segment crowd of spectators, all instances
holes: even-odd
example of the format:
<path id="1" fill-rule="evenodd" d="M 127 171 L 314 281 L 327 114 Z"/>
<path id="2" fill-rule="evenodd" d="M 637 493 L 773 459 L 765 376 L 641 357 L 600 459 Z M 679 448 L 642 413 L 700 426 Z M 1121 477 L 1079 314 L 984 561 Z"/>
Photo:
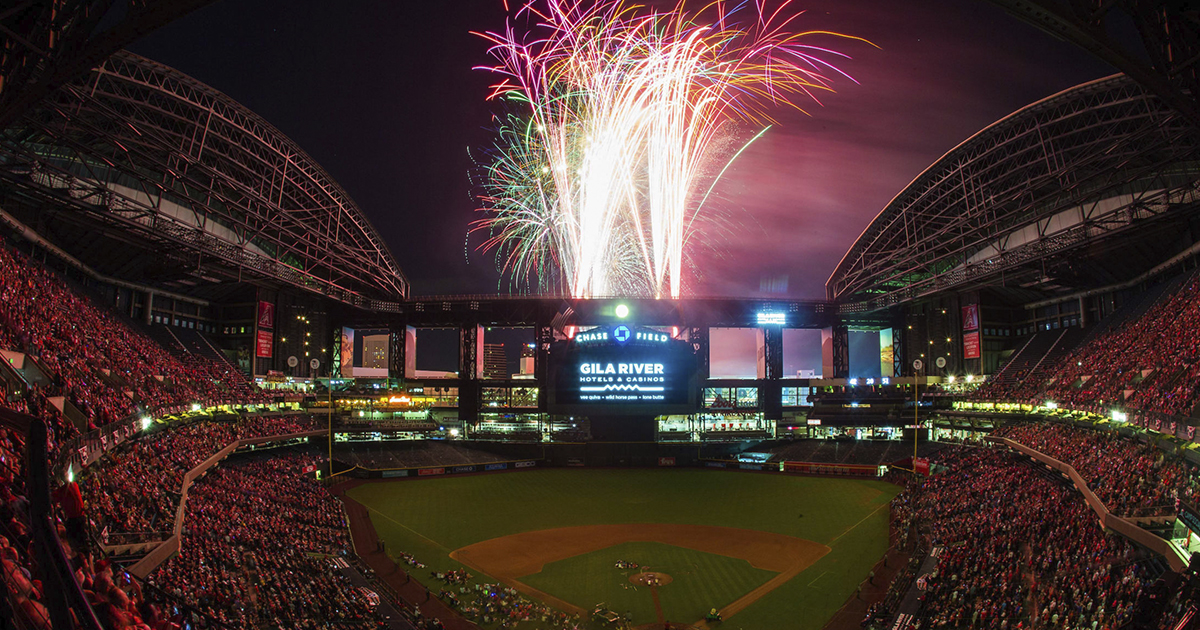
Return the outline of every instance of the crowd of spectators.
<path id="1" fill-rule="evenodd" d="M 43 594 L 41 581 L 35 573 L 36 566 L 33 560 L 33 549 L 24 479 L 21 465 L 24 443 L 22 436 L 6 428 L 0 428 L 0 568 L 13 606 L 42 628 L 49 628 L 49 615 L 45 605 L 41 601 Z"/>
<path id="2" fill-rule="evenodd" d="M 75 484 L 68 484 L 55 493 L 63 510 L 55 515 L 53 522 L 70 568 L 81 587 L 85 598 L 105 628 L 140 628 L 144 630 L 177 630 L 195 619 L 174 606 L 163 607 L 148 600 L 139 585 L 122 572 L 116 570 L 106 561 L 97 559 L 86 531 L 77 520 L 83 509 L 82 499 Z M 48 607 L 46 577 L 36 558 L 22 463 L 25 444 L 22 435 L 0 427 L 0 565 L 5 587 L 15 614 L 25 621 L 22 626 L 42 630 L 51 629 L 51 611 Z"/>
<path id="3" fill-rule="evenodd" d="M 183 477 L 189 471 L 235 440 L 302 432 L 318 428 L 318 422 L 306 415 L 259 415 L 228 422 L 204 420 L 142 437 L 109 452 L 81 473 L 80 485 L 96 531 L 119 532 L 167 531 L 172 527 Z"/>
<path id="4" fill-rule="evenodd" d="M 1173 414 L 1189 414 L 1196 404 L 1200 386 L 1200 345 L 1193 342 L 1193 333 L 1200 325 L 1200 276 L 1194 276 L 1181 284 L 1177 291 L 1161 299 L 1140 316 L 1096 336 L 1047 370 L 1038 370 L 1045 378 L 999 378 L 979 390 L 985 397 L 1038 402 L 1048 399 L 1075 406 L 1109 405 L 1118 404 L 1137 409 Z"/>
<path id="5" fill-rule="evenodd" d="M 1002 427 L 991 434 L 997 437 L 1005 437 L 1072 466 L 1087 482 L 1089 487 L 1112 512 L 1121 516 L 1149 516 L 1175 513 L 1175 499 L 1180 498 L 1195 503 L 1200 497 L 1200 478 L 1194 468 L 1175 458 L 1168 457 L 1160 448 L 1118 436 L 1115 432 L 1094 430 L 1056 422 L 1033 422 Z"/>
<path id="6" fill-rule="evenodd" d="M 269 627 L 310 628 L 334 626 L 341 628 L 373 628 L 378 624 L 370 603 L 334 567 L 330 560 L 351 553 L 346 520 L 337 500 L 303 470 L 319 464 L 319 455 L 308 453 L 291 453 L 220 466 L 190 488 L 181 550 L 150 576 L 150 582 L 165 591 L 193 603 L 208 615 L 234 628 Z"/>
<path id="7" fill-rule="evenodd" d="M 89 430 L 129 416 L 139 406 L 149 413 L 194 404 L 244 403 L 265 400 L 264 394 L 232 365 L 195 354 L 174 355 L 105 309 L 97 308 L 89 300 L 76 294 L 55 274 L 0 243 L 0 348 L 22 352 L 35 358 L 53 383 L 36 391 L 36 396 L 63 396 L 83 414 Z"/>
<path id="8" fill-rule="evenodd" d="M 1039 470 L 1003 448 L 956 448 L 942 451 L 934 457 L 949 469 L 921 483 L 914 481 L 893 502 L 893 525 L 897 531 L 912 530 L 940 551 L 935 571 L 927 578 L 918 619 L 918 628 L 983 628 L 1003 630 L 1018 628 L 1085 628 L 1095 630 L 1117 628 L 1128 622 L 1149 579 L 1132 545 L 1118 535 L 1105 533 L 1081 498 L 1061 482 L 1041 476 Z"/>

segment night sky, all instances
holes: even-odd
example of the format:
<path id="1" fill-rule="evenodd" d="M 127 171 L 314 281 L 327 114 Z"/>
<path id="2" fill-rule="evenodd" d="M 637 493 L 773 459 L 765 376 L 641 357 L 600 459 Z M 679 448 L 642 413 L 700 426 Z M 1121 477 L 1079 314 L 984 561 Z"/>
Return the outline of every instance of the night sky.
<path id="1" fill-rule="evenodd" d="M 469 154 L 490 145 L 492 104 L 484 100 L 493 77 L 472 67 L 488 63 L 485 42 L 469 32 L 502 29 L 505 17 L 502 0 L 376 1 L 224 0 L 176 21 L 131 46 L 134 52 L 174 67 L 231 96 L 291 137 L 347 190 L 385 238 L 417 294 L 494 293 L 499 283 L 494 261 L 465 240 L 469 222 L 477 217 Z M 804 298 L 824 297 L 824 282 L 852 242 L 892 197 L 941 155 L 987 125 L 1029 103 L 1114 71 L 1084 52 L 1020 22 L 984 0 L 930 0 L 902 3 L 891 0 L 800 0 L 791 6 L 807 9 L 799 24 L 806 29 L 834 30 L 867 38 L 881 48 L 843 42 L 838 48 L 854 57 L 839 65 L 861 84 L 842 80 L 820 106 L 808 107 L 811 118 L 781 108 L 778 125 L 752 146 L 727 173 L 717 192 L 730 228 L 717 235 L 718 252 L 703 251 L 693 294 L 748 297 L 772 293 Z"/>

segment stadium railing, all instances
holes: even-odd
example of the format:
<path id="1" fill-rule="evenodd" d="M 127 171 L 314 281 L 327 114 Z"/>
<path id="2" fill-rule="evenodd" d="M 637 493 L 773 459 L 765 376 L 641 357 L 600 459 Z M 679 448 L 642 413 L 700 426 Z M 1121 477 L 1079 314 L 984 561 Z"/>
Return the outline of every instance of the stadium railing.
<path id="1" fill-rule="evenodd" d="M 30 527 L 34 545 L 34 554 L 43 584 L 43 603 L 50 615 L 53 630 L 70 630 L 77 627 L 86 630 L 101 630 L 101 625 L 74 576 L 53 523 L 47 448 L 47 430 L 44 421 L 36 417 L 6 409 L 0 407 L 0 425 L 15 431 L 25 437 L 25 477 Z"/>

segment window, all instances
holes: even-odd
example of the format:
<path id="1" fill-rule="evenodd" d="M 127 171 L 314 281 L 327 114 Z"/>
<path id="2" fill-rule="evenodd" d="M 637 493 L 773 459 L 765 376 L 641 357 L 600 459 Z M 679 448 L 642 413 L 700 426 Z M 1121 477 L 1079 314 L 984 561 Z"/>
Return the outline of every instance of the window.
<path id="1" fill-rule="evenodd" d="M 482 390 L 482 401 L 484 406 L 489 407 L 508 407 L 508 392 L 507 388 L 499 387 L 484 387 Z"/>
<path id="2" fill-rule="evenodd" d="M 704 399 L 703 403 L 705 408 L 727 409 L 734 407 L 735 399 L 735 393 L 733 388 L 723 387 L 717 388 L 704 388 Z"/>
<path id="3" fill-rule="evenodd" d="M 510 406 L 516 408 L 536 408 L 539 389 L 536 387 L 513 387 L 510 393 Z"/>
<path id="4" fill-rule="evenodd" d="M 758 388 L 737 388 L 736 395 L 736 405 L 740 408 L 753 408 L 758 406 Z"/>

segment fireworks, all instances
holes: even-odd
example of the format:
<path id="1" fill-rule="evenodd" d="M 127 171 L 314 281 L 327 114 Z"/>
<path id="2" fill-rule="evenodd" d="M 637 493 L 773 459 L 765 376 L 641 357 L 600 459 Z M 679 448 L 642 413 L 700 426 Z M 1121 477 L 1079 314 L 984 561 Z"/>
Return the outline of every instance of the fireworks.
<path id="1" fill-rule="evenodd" d="M 489 234 L 480 248 L 495 251 L 502 274 L 526 289 L 567 293 L 579 297 L 622 295 L 679 297 L 683 289 L 688 249 L 704 219 L 705 202 L 730 161 L 740 152 L 739 130 L 746 125 L 770 125 L 769 108 L 817 100 L 817 93 L 830 90 L 834 77 L 850 78 L 826 59 L 847 56 L 813 42 L 831 38 L 859 39 L 826 31 L 793 31 L 798 15 L 784 17 L 786 5 L 768 15 L 758 5 L 741 4 L 731 10 L 719 1 L 690 14 L 680 5 L 668 12 L 653 11 L 616 0 L 534 0 L 515 14 L 532 25 L 519 34 L 511 22 L 503 33 L 486 33 L 496 65 L 486 69 L 501 76 L 490 97 L 507 103 L 510 112 L 499 118 L 497 141 L 486 171 L 482 200 L 487 216 L 471 228 Z"/>

